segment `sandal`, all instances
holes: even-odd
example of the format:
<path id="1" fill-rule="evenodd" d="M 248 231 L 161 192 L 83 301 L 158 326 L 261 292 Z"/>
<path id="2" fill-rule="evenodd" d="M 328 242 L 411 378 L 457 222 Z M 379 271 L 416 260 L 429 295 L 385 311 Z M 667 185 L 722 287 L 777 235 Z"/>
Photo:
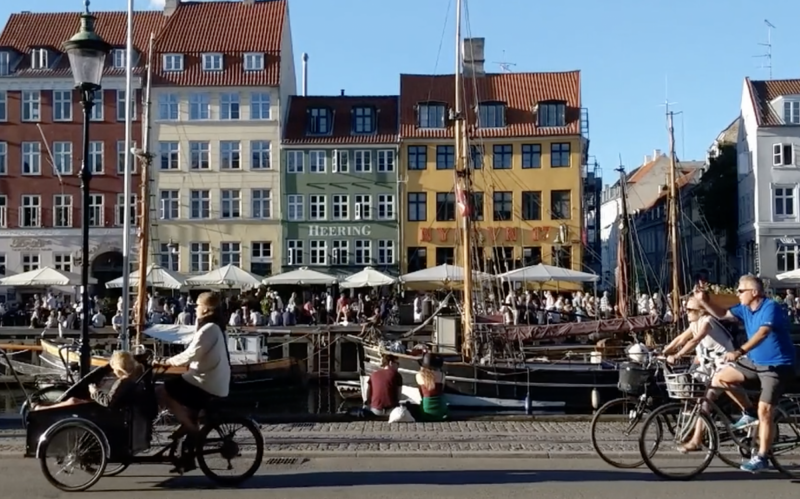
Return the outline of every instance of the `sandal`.
<path id="1" fill-rule="evenodd" d="M 677 447 L 677 451 L 682 454 L 687 454 L 702 451 L 701 446 L 691 443 L 687 443 Z"/>

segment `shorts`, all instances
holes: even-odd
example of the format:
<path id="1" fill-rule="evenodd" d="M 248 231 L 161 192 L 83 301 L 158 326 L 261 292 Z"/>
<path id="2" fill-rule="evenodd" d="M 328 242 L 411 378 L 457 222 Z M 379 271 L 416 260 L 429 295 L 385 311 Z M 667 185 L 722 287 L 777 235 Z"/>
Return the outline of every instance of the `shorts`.
<path id="1" fill-rule="evenodd" d="M 198 411 L 205 409 L 209 403 L 214 397 L 204 390 L 188 382 L 181 376 L 169 379 L 164 382 L 164 388 L 169 396 L 174 400 L 191 410 Z"/>
<path id="2" fill-rule="evenodd" d="M 791 365 L 767 366 L 756 365 L 749 358 L 741 357 L 733 367 L 745 377 L 745 384 L 760 384 L 761 390 L 759 401 L 772 405 L 776 405 L 785 391 L 787 386 L 795 378 L 795 368 Z"/>

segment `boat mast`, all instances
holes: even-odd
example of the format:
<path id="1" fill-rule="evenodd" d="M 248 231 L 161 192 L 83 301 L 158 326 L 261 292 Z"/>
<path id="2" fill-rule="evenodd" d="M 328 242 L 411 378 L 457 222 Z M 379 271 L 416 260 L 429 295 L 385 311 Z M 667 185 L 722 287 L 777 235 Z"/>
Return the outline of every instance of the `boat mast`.
<path id="1" fill-rule="evenodd" d="M 667 106 L 667 117 L 669 137 L 669 173 L 668 177 L 669 191 L 669 204 L 668 223 L 670 238 L 670 250 L 672 257 L 671 279 L 672 283 L 671 304 L 672 314 L 676 321 L 680 310 L 680 296 L 679 263 L 680 257 L 678 235 L 678 201 L 676 172 L 675 149 L 673 118 L 673 114 Z"/>
<path id="2" fill-rule="evenodd" d="M 154 34 L 151 33 L 148 56 L 145 93 L 142 120 L 142 132 L 143 142 L 141 151 L 137 155 L 141 166 L 140 177 L 140 187 L 141 191 L 139 203 L 140 208 L 139 231 L 139 248 L 136 323 L 136 345 L 141 344 L 141 336 L 145 325 L 146 317 L 147 295 L 146 291 L 147 283 L 147 259 L 150 225 L 150 213 L 149 172 L 152 161 L 152 156 L 149 151 L 150 131 L 151 82 L 152 78 L 152 58 L 154 47 Z"/>
<path id="3" fill-rule="evenodd" d="M 631 239 L 630 218 L 628 209 L 627 194 L 627 179 L 625 169 L 621 164 L 617 170 L 620 175 L 620 196 L 621 208 L 620 223 L 618 237 L 617 274 L 617 304 L 620 314 L 623 318 L 627 318 L 635 310 L 631 298 L 631 275 L 630 270 L 632 266 L 631 253 Z"/>
<path id="4" fill-rule="evenodd" d="M 465 151 L 466 146 L 465 123 L 463 109 L 462 34 L 461 30 L 462 20 L 462 6 L 463 0 L 458 0 L 456 9 L 455 72 L 454 134 L 455 142 L 456 201 L 461 205 L 462 232 L 463 288 L 464 298 L 462 324 L 462 353 L 465 361 L 469 361 L 472 356 L 473 293 L 472 286 L 471 233 L 470 207 L 472 198 L 469 171 Z"/>
<path id="5" fill-rule="evenodd" d="M 132 86 L 133 72 L 133 0 L 128 0 L 127 7 L 127 33 L 125 63 L 126 67 L 125 100 L 125 143 L 124 147 L 125 153 L 124 159 L 123 240 L 123 286 L 122 290 L 123 306 L 122 310 L 126 311 L 122 316 L 121 341 L 121 349 L 126 351 L 130 350 L 129 322 L 130 298 L 130 288 L 129 284 L 131 267 L 131 221 L 130 217 L 131 209 L 132 181 L 131 175 L 132 169 L 132 134 L 133 106 L 135 99 Z"/>

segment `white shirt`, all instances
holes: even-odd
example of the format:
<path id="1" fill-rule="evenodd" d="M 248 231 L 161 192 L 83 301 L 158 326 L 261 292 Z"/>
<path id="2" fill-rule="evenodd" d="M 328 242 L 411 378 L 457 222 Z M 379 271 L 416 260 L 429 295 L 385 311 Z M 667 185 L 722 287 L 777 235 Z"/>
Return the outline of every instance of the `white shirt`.
<path id="1" fill-rule="evenodd" d="M 712 363 L 718 366 L 722 364 L 724 354 L 734 350 L 732 339 L 730 335 L 717 320 L 712 320 L 711 316 L 704 316 L 690 326 L 693 336 L 697 336 L 704 325 L 709 323 L 710 329 L 708 333 L 696 347 L 696 354 L 702 363 Z"/>
<path id="2" fill-rule="evenodd" d="M 105 327 L 106 322 L 106 318 L 102 313 L 98 312 L 93 316 L 92 321 L 93 326 L 97 328 L 101 328 Z"/>
<path id="3" fill-rule="evenodd" d="M 231 372 L 225 344 L 226 339 L 224 334 L 216 324 L 208 323 L 197 329 L 190 343 L 182 353 L 167 359 L 166 364 L 174 366 L 181 366 L 188 365 L 188 371 L 182 375 L 184 380 L 214 396 L 221 397 L 228 397 Z"/>

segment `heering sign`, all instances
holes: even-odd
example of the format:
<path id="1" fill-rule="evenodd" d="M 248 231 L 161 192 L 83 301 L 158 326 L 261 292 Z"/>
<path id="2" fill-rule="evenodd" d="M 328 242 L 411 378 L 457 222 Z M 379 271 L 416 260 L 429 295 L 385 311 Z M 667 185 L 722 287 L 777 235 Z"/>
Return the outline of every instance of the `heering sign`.
<path id="1" fill-rule="evenodd" d="M 360 236 L 371 236 L 371 225 L 355 226 L 332 226 L 310 225 L 309 228 L 308 237 L 325 237 Z"/>

